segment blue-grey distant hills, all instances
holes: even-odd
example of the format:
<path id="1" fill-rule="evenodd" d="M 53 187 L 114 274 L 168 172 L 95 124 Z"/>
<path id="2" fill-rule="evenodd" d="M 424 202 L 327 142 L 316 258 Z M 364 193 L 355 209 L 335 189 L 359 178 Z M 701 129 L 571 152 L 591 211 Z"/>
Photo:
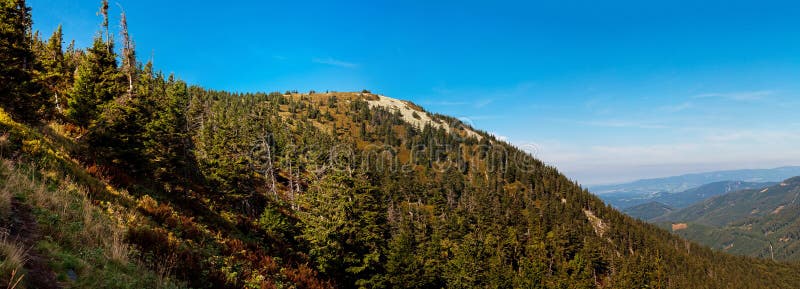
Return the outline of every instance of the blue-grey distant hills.
<path id="1" fill-rule="evenodd" d="M 788 166 L 771 169 L 752 169 L 721 171 L 689 174 L 670 177 L 638 180 L 630 183 L 594 186 L 590 186 L 589 190 L 611 205 L 617 208 L 627 208 L 651 202 L 657 201 L 672 208 L 681 208 L 715 195 L 738 190 L 765 187 L 789 178 L 800 175 L 800 166 Z M 704 185 L 710 185 L 711 187 L 699 188 Z"/>
<path id="2" fill-rule="evenodd" d="M 704 185 L 684 191 L 675 193 L 662 192 L 647 196 L 651 198 L 647 203 L 624 207 L 623 212 L 634 217 L 647 221 L 678 209 L 684 208 L 712 197 L 725 194 L 736 191 L 751 189 L 760 189 L 777 184 L 777 182 L 755 182 L 733 181 L 722 181 Z M 611 200 L 618 204 L 623 205 L 627 203 L 636 202 L 641 199 L 627 199 L 623 198 L 613 199 L 617 194 L 609 194 Z"/>

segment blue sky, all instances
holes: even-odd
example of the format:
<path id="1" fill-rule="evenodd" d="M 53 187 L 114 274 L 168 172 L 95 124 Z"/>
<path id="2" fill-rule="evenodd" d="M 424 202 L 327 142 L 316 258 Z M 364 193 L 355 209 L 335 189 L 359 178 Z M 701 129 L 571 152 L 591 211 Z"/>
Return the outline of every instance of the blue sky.
<path id="1" fill-rule="evenodd" d="M 140 58 L 153 58 L 157 67 L 192 83 L 211 88 L 238 91 L 332 90 L 347 91 L 366 89 L 393 97 L 411 100 L 431 111 L 457 116 L 526 149 L 583 184 L 596 184 L 711 170 L 800 165 L 800 18 L 800 5 L 789 1 L 229 1 L 186 1 L 112 0 L 112 21 L 118 21 L 121 5 L 126 11 Z M 102 20 L 95 15 L 100 1 L 28 0 L 34 14 L 35 27 L 48 36 L 60 22 L 68 39 L 75 39 L 78 47 L 87 47 Z"/>

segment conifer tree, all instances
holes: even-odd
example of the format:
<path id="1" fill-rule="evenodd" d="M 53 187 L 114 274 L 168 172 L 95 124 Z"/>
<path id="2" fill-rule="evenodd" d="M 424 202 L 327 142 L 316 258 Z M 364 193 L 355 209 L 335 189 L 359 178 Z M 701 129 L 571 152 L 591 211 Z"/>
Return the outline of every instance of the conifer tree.
<path id="1" fill-rule="evenodd" d="M 113 99 L 119 95 L 120 89 L 119 81 L 120 77 L 117 67 L 116 56 L 113 52 L 110 52 L 108 47 L 101 37 L 96 37 L 93 46 L 87 50 L 87 54 L 80 62 L 75 74 L 75 78 L 68 103 L 67 117 L 77 124 L 82 126 L 87 127 L 96 119 L 99 114 L 101 105 Z"/>
<path id="2" fill-rule="evenodd" d="M 156 113 L 153 119 L 146 125 L 144 135 L 145 154 L 149 159 L 155 178 L 164 179 L 170 174 L 177 174 L 179 170 L 185 168 L 182 158 L 187 151 L 186 144 L 188 142 L 186 114 L 185 114 L 188 104 L 188 89 L 185 82 L 176 80 L 171 75 L 167 83 L 166 96 L 161 104 L 156 104 Z"/>
<path id="3" fill-rule="evenodd" d="M 342 172 L 336 172 L 324 179 L 318 187 L 303 195 L 307 210 L 303 214 L 307 225 L 304 229 L 302 237 L 310 243 L 310 255 L 315 258 L 319 271 L 343 282 L 342 288 L 379 288 L 385 286 L 383 278 L 386 240 L 388 238 L 385 217 L 386 208 L 379 191 L 367 183 L 364 177 L 350 176 Z"/>
<path id="4" fill-rule="evenodd" d="M 34 72 L 35 58 L 31 43 L 31 30 L 32 22 L 29 8 L 24 0 L 1 0 L 0 5 L 0 104 L 22 118 L 28 120 L 34 119 L 37 111 L 41 105 L 41 94 L 34 81 Z"/>
<path id="5" fill-rule="evenodd" d="M 51 104 L 58 112 L 63 108 L 62 103 L 69 85 L 69 69 L 64 54 L 62 46 L 63 42 L 62 26 L 60 24 L 45 45 L 38 58 L 42 65 L 42 69 L 38 76 L 38 80 L 42 82 L 52 95 Z"/>
<path id="6" fill-rule="evenodd" d="M 100 13 L 104 16 L 102 26 L 106 33 L 105 39 L 100 35 L 96 36 L 92 47 L 87 50 L 87 54 L 81 60 L 77 67 L 66 114 L 67 118 L 80 126 L 89 127 L 95 121 L 102 109 L 103 105 L 120 95 L 123 90 L 121 85 L 122 77 L 117 66 L 117 56 L 114 50 L 114 43 L 108 29 L 108 0 L 103 0 Z"/>

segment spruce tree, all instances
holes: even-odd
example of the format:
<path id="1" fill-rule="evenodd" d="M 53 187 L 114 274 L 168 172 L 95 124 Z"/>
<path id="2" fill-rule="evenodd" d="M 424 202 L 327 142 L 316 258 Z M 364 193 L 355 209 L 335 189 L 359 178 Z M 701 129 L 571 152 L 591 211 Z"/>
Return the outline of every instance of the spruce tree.
<path id="1" fill-rule="evenodd" d="M 61 111 L 63 107 L 64 97 L 69 88 L 69 76 L 70 72 L 65 59 L 62 46 L 63 42 L 62 26 L 60 25 L 49 39 L 38 57 L 41 64 L 42 68 L 37 78 L 49 91 L 52 96 L 50 102 L 57 111 Z"/>
<path id="2" fill-rule="evenodd" d="M 156 103 L 155 116 L 145 127 L 144 137 L 145 154 L 151 164 L 153 173 L 157 179 L 166 179 L 170 174 L 177 175 L 178 171 L 186 167 L 183 158 L 189 149 L 185 146 L 188 142 L 187 122 L 185 113 L 188 105 L 188 89 L 186 83 L 182 81 L 175 81 L 173 76 L 170 76 L 167 85 L 166 98 L 160 103 Z"/>
<path id="3" fill-rule="evenodd" d="M 66 113 L 67 118 L 76 124 L 87 128 L 95 121 L 102 110 L 102 106 L 120 95 L 123 90 L 122 77 L 117 64 L 117 56 L 114 50 L 114 42 L 110 34 L 108 26 L 108 0 L 103 0 L 100 12 L 104 18 L 102 26 L 107 37 L 104 39 L 101 32 L 94 40 L 92 47 L 88 49 L 86 54 L 80 61 L 77 67 Z"/>
<path id="4" fill-rule="evenodd" d="M 117 69 L 116 55 L 113 52 L 113 47 L 110 49 L 101 37 L 96 37 L 94 41 L 93 47 L 88 49 L 87 54 L 80 62 L 77 69 L 74 82 L 68 103 L 67 117 L 77 124 L 82 126 L 87 127 L 97 118 L 101 105 L 113 99 L 120 94 L 120 75 Z"/>
<path id="5" fill-rule="evenodd" d="M 301 215 L 307 225 L 304 229 L 302 238 L 308 241 L 310 248 L 309 253 L 316 260 L 319 271 L 342 282 L 342 288 L 380 288 L 385 286 L 383 263 L 385 261 L 387 232 L 385 216 L 386 207 L 380 191 L 365 181 L 365 176 L 350 176 L 342 172 L 335 172 L 319 182 L 319 186 L 302 195 L 306 209 Z"/>
<path id="6" fill-rule="evenodd" d="M 29 8 L 24 0 L 0 0 L 0 105 L 9 110 L 22 119 L 29 120 L 35 119 L 37 110 L 41 108 L 41 93 L 34 81 L 34 72 L 35 58 L 31 43 L 31 30 L 32 22 Z"/>

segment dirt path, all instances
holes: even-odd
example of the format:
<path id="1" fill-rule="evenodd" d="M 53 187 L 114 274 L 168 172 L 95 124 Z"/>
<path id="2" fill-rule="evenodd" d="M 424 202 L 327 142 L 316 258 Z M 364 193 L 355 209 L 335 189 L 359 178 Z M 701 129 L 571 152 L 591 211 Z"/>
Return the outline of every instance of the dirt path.
<path id="1" fill-rule="evenodd" d="M 34 246 L 41 237 L 37 228 L 36 220 L 31 211 L 31 208 L 15 199 L 12 200 L 11 218 L 8 230 L 10 239 L 16 240 L 21 243 L 24 247 L 29 249 L 27 253 L 27 260 L 24 267 L 26 272 L 24 279 L 29 288 L 57 289 L 63 288 L 57 283 L 56 274 L 47 266 L 48 262 L 47 258 L 39 253 Z"/>

